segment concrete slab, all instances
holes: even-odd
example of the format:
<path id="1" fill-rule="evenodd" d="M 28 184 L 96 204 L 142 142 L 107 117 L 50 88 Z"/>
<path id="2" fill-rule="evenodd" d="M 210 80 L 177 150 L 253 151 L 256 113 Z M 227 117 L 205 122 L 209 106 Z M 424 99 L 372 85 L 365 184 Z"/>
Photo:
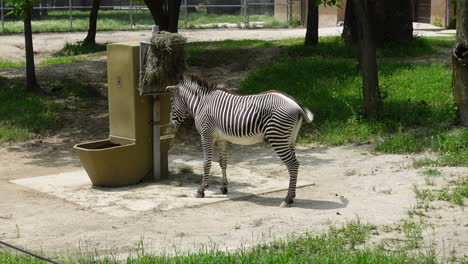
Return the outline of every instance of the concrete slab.
<path id="1" fill-rule="evenodd" d="M 221 171 L 217 162 L 213 162 L 210 182 L 211 188 L 206 191 L 206 195 L 204 199 L 195 198 L 194 196 L 201 180 L 202 170 L 202 162 L 200 158 L 188 155 L 171 155 L 170 160 L 170 168 L 172 168 L 170 179 L 152 183 L 145 183 L 119 188 L 109 188 L 93 187 L 85 171 L 81 170 L 73 172 L 14 180 L 10 182 L 44 193 L 49 194 L 98 212 L 118 217 L 125 217 L 134 216 L 147 211 L 163 211 L 187 207 L 195 207 L 218 202 L 287 189 L 289 181 L 287 174 L 260 174 L 246 167 L 228 165 L 229 189 L 229 195 L 223 195 L 218 192 L 221 182 Z M 301 181 L 299 187 L 314 184 L 310 179 Z"/>

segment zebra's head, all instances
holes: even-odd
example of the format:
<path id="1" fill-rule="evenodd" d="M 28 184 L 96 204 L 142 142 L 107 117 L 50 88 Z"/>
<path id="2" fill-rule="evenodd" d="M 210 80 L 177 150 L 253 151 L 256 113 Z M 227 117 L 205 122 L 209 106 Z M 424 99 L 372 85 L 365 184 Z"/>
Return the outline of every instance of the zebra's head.
<path id="1" fill-rule="evenodd" d="M 171 100 L 171 125 L 174 129 L 178 128 L 183 121 L 190 115 L 189 109 L 185 101 L 180 94 L 179 87 L 177 86 L 168 86 L 166 89 L 172 93 Z"/>

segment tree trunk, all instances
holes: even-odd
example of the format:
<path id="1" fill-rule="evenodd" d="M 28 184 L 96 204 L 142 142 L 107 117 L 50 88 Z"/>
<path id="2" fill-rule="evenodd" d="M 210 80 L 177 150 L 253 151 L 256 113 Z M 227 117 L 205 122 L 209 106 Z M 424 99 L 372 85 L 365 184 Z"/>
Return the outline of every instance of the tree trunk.
<path id="1" fill-rule="evenodd" d="M 352 0 L 347 0 L 345 10 L 345 16 L 343 30 L 342 35 L 342 39 L 347 43 L 356 43 L 357 41 L 357 34 L 353 34 L 353 32 L 356 32 L 356 20 L 354 17 L 354 1 Z"/>
<path id="2" fill-rule="evenodd" d="M 178 31 L 178 23 L 180 12 L 180 10 L 181 0 L 169 0 L 168 5 L 168 21 L 169 19 L 168 27 L 168 31 L 170 32 L 177 33 Z"/>
<path id="3" fill-rule="evenodd" d="M 36 91 L 40 88 L 37 82 L 35 71 L 34 59 L 32 34 L 31 19 L 32 12 L 31 7 L 24 12 L 26 12 L 26 16 L 24 20 L 25 45 L 26 65 L 26 91 Z"/>
<path id="4" fill-rule="evenodd" d="M 453 73 L 452 79 L 453 85 L 453 90 L 456 106 L 457 104 L 460 123 L 464 126 L 468 126 L 468 0 L 457 0 L 457 42 L 452 51 Z"/>
<path id="5" fill-rule="evenodd" d="M 309 0 L 308 3 L 307 27 L 307 29 L 305 39 L 305 46 L 314 46 L 318 44 L 318 40 L 319 14 L 318 7 L 315 0 Z"/>
<path id="6" fill-rule="evenodd" d="M 178 30 L 178 22 L 180 10 L 181 0 L 144 0 L 145 4 L 147 5 L 150 12 L 156 25 L 158 25 L 161 31 L 166 31 L 176 33 Z"/>
<path id="7" fill-rule="evenodd" d="M 387 42 L 409 42 L 413 40 L 413 28 L 412 24 L 413 16 L 413 8 L 411 0 L 394 0 L 390 1 L 386 0 L 367 0 L 369 11 L 369 18 L 373 27 L 373 37 L 379 47 L 380 46 Z M 353 3 L 357 0 L 348 0 L 347 3 L 345 13 L 345 22 L 342 37 L 345 42 L 350 43 L 356 43 L 357 39 L 356 16 L 353 10 Z"/>
<path id="8" fill-rule="evenodd" d="M 96 37 L 97 23 L 98 13 L 100 8 L 101 0 L 93 0 L 92 4 L 92 8 L 90 13 L 89 22 L 89 26 L 87 35 L 83 42 L 92 44 L 96 43 L 95 38 Z"/>
<path id="9" fill-rule="evenodd" d="M 367 0 L 354 0 L 354 13 L 356 18 L 357 32 L 357 37 L 359 48 L 359 53 L 358 58 L 363 81 L 363 92 L 365 111 L 365 115 L 369 117 L 378 115 L 381 111 L 383 103 L 381 97 L 379 89 L 376 55 L 376 48 L 373 36 L 372 35 L 373 31 L 370 16 L 370 6 Z"/>

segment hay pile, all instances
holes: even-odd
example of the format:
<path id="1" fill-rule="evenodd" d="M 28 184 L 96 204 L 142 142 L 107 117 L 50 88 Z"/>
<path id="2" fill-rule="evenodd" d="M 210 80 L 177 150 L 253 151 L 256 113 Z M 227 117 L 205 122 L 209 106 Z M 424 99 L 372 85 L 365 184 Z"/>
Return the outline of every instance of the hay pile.
<path id="1" fill-rule="evenodd" d="M 186 49 L 185 51 L 186 38 L 176 33 L 158 32 L 157 34 L 153 34 L 151 41 L 151 45 L 148 51 L 146 60 L 140 72 L 139 87 L 140 95 L 165 92 L 165 88 L 170 85 L 174 85 L 179 77 L 186 69 Z"/>

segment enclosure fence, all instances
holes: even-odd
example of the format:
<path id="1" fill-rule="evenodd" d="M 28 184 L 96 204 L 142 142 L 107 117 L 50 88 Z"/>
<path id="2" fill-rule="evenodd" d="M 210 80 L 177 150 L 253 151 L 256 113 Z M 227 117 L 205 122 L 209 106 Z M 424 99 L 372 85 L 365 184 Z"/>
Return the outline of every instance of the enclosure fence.
<path id="1" fill-rule="evenodd" d="M 291 0 L 182 0 L 180 9 L 179 22 L 179 28 L 222 28 L 237 27 L 242 28 L 265 27 L 289 27 L 292 21 L 291 12 Z M 91 5 L 91 0 L 42 0 L 37 2 L 33 8 L 33 14 L 32 19 L 34 32 L 67 31 L 76 31 L 87 30 Z M 111 30 L 144 29 L 150 28 L 154 22 L 148 9 L 144 4 L 130 0 L 103 0 L 104 5 L 100 6 L 98 18 L 98 30 Z M 13 9 L 7 5 L 7 0 L 0 0 L 1 28 L 1 33 L 19 32 L 23 31 L 22 21 L 13 15 L 6 15 Z"/>

